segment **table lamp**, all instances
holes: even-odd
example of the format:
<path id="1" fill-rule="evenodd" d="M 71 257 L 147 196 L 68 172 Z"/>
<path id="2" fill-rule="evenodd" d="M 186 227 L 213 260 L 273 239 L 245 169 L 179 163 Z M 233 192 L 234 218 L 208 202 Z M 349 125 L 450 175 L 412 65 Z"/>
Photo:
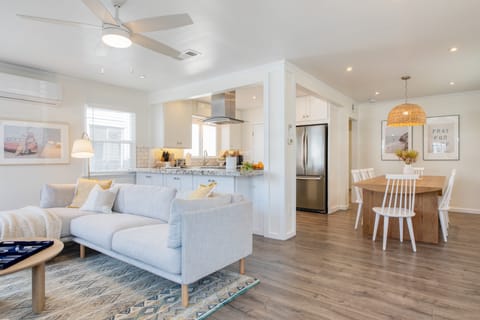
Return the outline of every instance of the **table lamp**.
<path id="1" fill-rule="evenodd" d="M 88 159 L 93 157 L 94 156 L 94 152 L 93 147 L 88 135 L 84 131 L 81 138 L 74 141 L 72 149 L 71 156 L 74 158 L 83 158 L 87 159 L 88 178 L 90 178 L 90 164 Z"/>

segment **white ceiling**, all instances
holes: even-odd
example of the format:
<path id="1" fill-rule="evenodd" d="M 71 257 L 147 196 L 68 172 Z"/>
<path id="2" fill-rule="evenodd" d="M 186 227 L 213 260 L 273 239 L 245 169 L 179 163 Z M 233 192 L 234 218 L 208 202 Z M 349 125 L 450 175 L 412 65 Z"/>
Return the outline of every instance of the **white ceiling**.
<path id="1" fill-rule="evenodd" d="M 104 49 L 100 44 L 100 31 L 42 23 L 20 19 L 16 13 L 98 24 L 96 17 L 78 0 L 0 0 L 1 39 L 0 60 L 30 66 L 60 73 L 149 91 L 177 86 L 285 58 L 320 79 L 360 102 L 373 97 L 378 100 L 402 98 L 404 85 L 399 78 L 404 74 L 411 74 L 409 96 L 420 96 L 480 89 L 480 0 L 303 0 L 289 1 L 267 0 L 224 0 L 220 1 L 202 0 L 181 1 L 129 0 L 122 8 L 120 14 L 123 22 L 153 16 L 188 12 L 194 21 L 193 25 L 171 30 L 146 34 L 181 51 L 190 48 L 201 52 L 202 56 L 183 61 L 177 61 L 135 45 L 127 49 Z M 449 53 L 448 48 L 458 46 L 458 53 Z M 102 0 L 107 7 L 113 10 L 111 2 Z M 352 72 L 344 71 L 348 65 L 354 67 Z M 146 74 L 146 79 L 140 79 L 139 74 Z M 98 72 L 103 66 L 105 74 Z M 457 85 L 448 85 L 453 80 Z M 381 94 L 374 96 L 376 90 Z"/>

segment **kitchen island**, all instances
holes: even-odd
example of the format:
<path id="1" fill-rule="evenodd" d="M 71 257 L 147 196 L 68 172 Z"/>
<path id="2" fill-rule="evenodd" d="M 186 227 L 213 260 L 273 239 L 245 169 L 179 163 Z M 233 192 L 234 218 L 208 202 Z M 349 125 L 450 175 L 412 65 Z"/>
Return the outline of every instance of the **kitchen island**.
<path id="1" fill-rule="evenodd" d="M 264 170 L 251 170 L 247 171 L 241 170 L 230 171 L 223 168 L 213 167 L 190 167 L 184 168 L 172 167 L 170 168 L 139 168 L 135 169 L 137 184 L 175 187 L 180 194 L 185 194 L 194 190 L 201 184 L 218 183 L 214 192 L 225 193 L 237 193 L 241 194 L 251 201 L 253 205 L 253 228 L 254 234 L 263 235 L 263 225 L 265 202 Z"/>

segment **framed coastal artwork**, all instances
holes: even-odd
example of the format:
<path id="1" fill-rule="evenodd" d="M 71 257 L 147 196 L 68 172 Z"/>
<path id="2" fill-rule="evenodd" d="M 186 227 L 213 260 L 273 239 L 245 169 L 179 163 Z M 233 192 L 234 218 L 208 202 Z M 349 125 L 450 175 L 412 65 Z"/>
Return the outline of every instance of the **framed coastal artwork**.
<path id="1" fill-rule="evenodd" d="M 423 160 L 429 161 L 430 160 L 459 160 L 460 156 L 459 149 L 460 145 L 459 128 L 459 115 L 450 115 L 446 116 L 427 117 L 423 130 Z"/>
<path id="2" fill-rule="evenodd" d="M 69 146 L 68 125 L 56 123 L 4 120 L 0 119 L 0 141 L 4 144 L 0 151 L 0 165 L 46 164 L 64 164 L 69 162 Z"/>
<path id="3" fill-rule="evenodd" d="M 383 120 L 381 123 L 381 160 L 396 160 L 401 161 L 394 153 L 398 150 L 408 150 L 412 148 L 412 127 L 387 127 L 387 121 Z"/>

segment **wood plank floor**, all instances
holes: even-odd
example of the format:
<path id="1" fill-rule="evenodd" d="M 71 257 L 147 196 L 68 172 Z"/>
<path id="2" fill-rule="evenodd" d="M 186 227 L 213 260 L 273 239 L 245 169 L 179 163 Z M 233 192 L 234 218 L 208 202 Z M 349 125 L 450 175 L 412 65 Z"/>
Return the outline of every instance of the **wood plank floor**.
<path id="1" fill-rule="evenodd" d="M 259 278 L 261 283 L 211 316 L 211 319 L 385 319 L 480 319 L 480 215 L 450 213 L 450 235 L 447 243 L 441 242 L 437 245 L 417 243 L 417 253 L 412 253 L 410 241 L 402 243 L 389 239 L 386 252 L 382 251 L 380 239 L 375 242 L 362 236 L 362 229 L 354 230 L 355 209 L 330 215 L 297 212 L 297 237 L 287 241 L 278 241 L 255 236 L 253 255 L 246 259 L 246 274 Z M 232 270 L 237 270 L 237 265 L 231 265 Z"/>

